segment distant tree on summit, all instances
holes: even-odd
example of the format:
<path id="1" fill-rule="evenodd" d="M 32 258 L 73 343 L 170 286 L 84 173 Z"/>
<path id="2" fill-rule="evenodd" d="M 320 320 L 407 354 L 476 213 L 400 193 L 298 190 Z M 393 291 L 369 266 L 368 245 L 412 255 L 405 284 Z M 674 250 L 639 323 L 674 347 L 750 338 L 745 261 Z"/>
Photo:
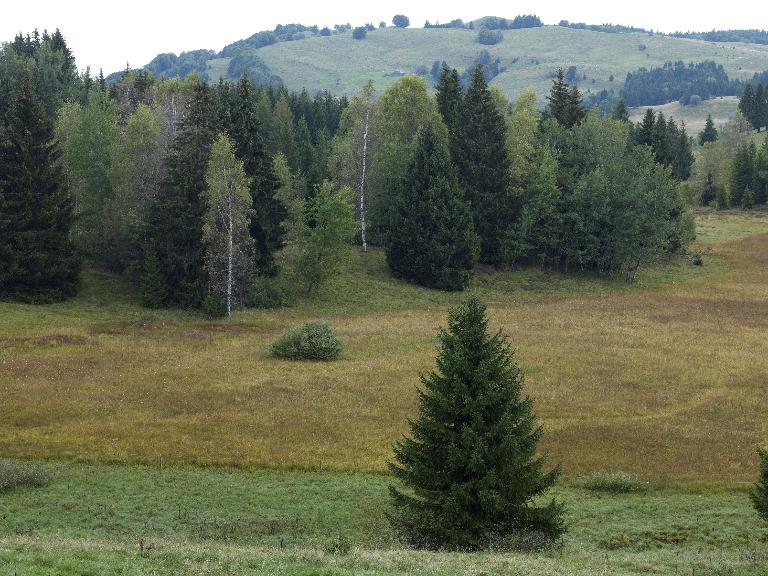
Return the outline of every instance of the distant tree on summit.
<path id="1" fill-rule="evenodd" d="M 410 21 L 408 17 L 404 15 L 398 14 L 393 17 L 392 21 L 395 26 L 399 28 L 405 28 L 410 25 Z"/>
<path id="2" fill-rule="evenodd" d="M 364 26 L 359 26 L 361 27 L 356 27 L 353 31 L 352 35 L 353 39 L 358 40 L 362 40 L 366 38 L 367 33 L 368 29 Z"/>

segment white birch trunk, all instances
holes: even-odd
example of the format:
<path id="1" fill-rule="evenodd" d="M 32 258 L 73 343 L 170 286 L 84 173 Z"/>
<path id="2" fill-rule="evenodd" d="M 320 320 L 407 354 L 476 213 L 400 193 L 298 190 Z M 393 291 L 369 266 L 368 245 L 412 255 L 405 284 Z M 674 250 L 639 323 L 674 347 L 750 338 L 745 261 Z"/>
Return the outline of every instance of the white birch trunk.
<path id="1" fill-rule="evenodd" d="M 233 217 L 233 192 L 231 189 L 227 199 L 228 201 L 228 249 L 227 294 L 227 315 L 230 320 L 232 316 L 232 301 L 233 279 L 233 263 L 234 257 L 233 234 L 234 230 Z"/>
<path id="2" fill-rule="evenodd" d="M 367 172 L 367 156 L 368 140 L 369 126 L 370 104 L 367 105 L 363 136 L 362 168 L 361 173 L 359 201 L 361 233 L 362 248 L 364 252 L 367 252 L 366 226 L 365 199 L 365 187 Z"/>

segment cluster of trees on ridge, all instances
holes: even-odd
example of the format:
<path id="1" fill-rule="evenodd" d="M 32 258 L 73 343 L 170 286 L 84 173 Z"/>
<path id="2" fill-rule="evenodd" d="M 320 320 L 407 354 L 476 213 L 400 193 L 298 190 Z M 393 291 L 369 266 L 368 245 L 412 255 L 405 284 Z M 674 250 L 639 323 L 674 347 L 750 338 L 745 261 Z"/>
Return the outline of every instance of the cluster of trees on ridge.
<path id="1" fill-rule="evenodd" d="M 720 96 L 739 96 L 744 89 L 744 84 L 737 80 L 730 80 L 723 67 L 712 61 L 706 61 L 695 64 L 691 63 L 686 66 L 681 60 L 674 63 L 668 62 L 661 67 L 655 67 L 650 69 L 642 68 L 633 73 L 628 73 L 620 93 L 628 107 L 649 106 L 678 101 L 685 105 L 691 104 L 692 99 L 702 100 Z"/>

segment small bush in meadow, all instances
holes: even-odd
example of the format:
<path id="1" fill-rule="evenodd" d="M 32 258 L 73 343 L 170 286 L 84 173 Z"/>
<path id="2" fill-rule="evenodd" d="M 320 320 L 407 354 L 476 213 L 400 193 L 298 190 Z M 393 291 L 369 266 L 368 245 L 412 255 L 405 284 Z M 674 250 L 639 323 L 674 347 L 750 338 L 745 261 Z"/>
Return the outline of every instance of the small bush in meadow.
<path id="1" fill-rule="evenodd" d="M 288 331 L 272 344 L 271 350 L 273 355 L 277 357 L 295 360 L 313 360 L 330 361 L 338 358 L 342 350 L 342 343 L 329 325 L 323 322 L 315 322 L 304 324 Z"/>
<path id="2" fill-rule="evenodd" d="M 41 486 L 50 482 L 52 478 L 51 471 L 40 465 L 24 462 L 19 462 L 11 460 L 0 459 L 0 494 L 21 486 Z"/>
<path id="3" fill-rule="evenodd" d="M 634 493 L 643 492 L 647 490 L 647 484 L 641 481 L 635 477 L 625 472 L 605 472 L 602 471 L 594 473 L 590 476 L 582 480 L 582 486 L 591 491 L 615 494 Z"/>

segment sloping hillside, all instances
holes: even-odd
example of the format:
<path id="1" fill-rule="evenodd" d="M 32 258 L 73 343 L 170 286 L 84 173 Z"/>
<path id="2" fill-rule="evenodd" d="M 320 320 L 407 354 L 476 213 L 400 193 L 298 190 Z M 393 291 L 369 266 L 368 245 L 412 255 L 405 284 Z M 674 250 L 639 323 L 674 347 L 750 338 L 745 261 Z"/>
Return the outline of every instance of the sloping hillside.
<path id="1" fill-rule="evenodd" d="M 370 78 L 380 91 L 396 80 L 398 73 L 415 73 L 420 67 L 430 69 L 434 61 L 445 61 L 461 70 L 471 65 L 481 50 L 486 49 L 506 69 L 492 81 L 511 97 L 530 86 L 542 95 L 550 88 L 552 72 L 559 67 L 576 66 L 579 76 L 587 75 L 579 83 L 583 91 L 620 90 L 627 73 L 641 67 L 659 66 L 670 60 L 698 62 L 710 59 L 723 65 L 731 78 L 747 79 L 768 68 L 768 46 L 750 44 L 716 43 L 640 33 L 612 34 L 552 26 L 504 31 L 502 42 L 494 46 L 483 46 L 476 42 L 477 31 L 454 29 L 378 29 L 369 33 L 364 40 L 353 40 L 350 33 L 275 44 L 258 50 L 259 58 L 291 89 L 327 89 L 335 92 L 354 93 Z"/>

